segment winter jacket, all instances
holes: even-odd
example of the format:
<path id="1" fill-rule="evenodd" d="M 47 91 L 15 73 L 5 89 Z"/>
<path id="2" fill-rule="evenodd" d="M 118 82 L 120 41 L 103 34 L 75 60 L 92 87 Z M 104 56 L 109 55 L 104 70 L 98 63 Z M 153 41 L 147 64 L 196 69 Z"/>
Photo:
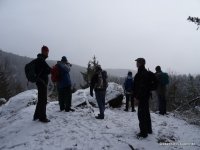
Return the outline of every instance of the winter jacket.
<path id="1" fill-rule="evenodd" d="M 59 72 L 59 76 L 60 80 L 58 82 L 58 89 L 61 89 L 71 87 L 71 81 L 69 71 L 70 73 L 70 66 L 64 63 L 60 62 L 59 61 L 57 65 L 58 65 Z"/>
<path id="2" fill-rule="evenodd" d="M 127 76 L 127 77 L 124 83 L 124 89 L 126 94 L 130 93 L 131 95 L 133 91 L 133 77 L 131 76 Z"/>
<path id="3" fill-rule="evenodd" d="M 139 68 L 138 67 L 138 71 L 134 78 L 133 88 L 134 98 L 135 96 L 138 100 L 142 100 L 148 98 L 150 96 L 150 92 L 148 82 L 149 78 L 149 74 L 145 67 L 143 66 Z"/>
<path id="4" fill-rule="evenodd" d="M 37 56 L 35 70 L 37 77 L 38 75 L 38 81 L 36 81 L 47 85 L 48 83 L 48 76 L 50 73 L 51 69 L 48 64 L 47 64 L 45 60 L 46 60 L 47 57 L 46 56 L 42 54 L 38 54 Z"/>
<path id="5" fill-rule="evenodd" d="M 166 91 L 166 85 L 163 85 L 162 83 L 163 81 L 161 80 L 165 80 L 163 78 L 163 73 L 161 70 L 160 72 L 156 72 L 155 75 L 157 79 L 157 83 L 158 83 L 156 92 L 161 95 L 165 95 Z"/>
<path id="6" fill-rule="evenodd" d="M 103 71 L 102 70 L 99 72 L 100 71 L 96 72 L 95 73 L 92 77 L 90 85 L 90 91 L 93 91 L 93 89 L 96 91 L 106 91 L 107 85 L 106 77 L 107 78 L 105 75 L 104 77 L 102 73 Z M 103 88 L 97 88 L 96 85 L 97 84 L 99 79 L 99 76 L 100 72 L 102 74 L 103 84 Z"/>

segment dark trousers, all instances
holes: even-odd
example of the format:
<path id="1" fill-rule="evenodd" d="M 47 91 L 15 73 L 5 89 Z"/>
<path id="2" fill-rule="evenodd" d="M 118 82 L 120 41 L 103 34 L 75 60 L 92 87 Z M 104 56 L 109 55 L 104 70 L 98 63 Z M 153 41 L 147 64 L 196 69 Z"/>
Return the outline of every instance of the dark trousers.
<path id="1" fill-rule="evenodd" d="M 104 116 L 105 106 L 105 97 L 106 91 L 95 91 L 95 94 L 99 108 L 100 114 L 102 116 Z"/>
<path id="2" fill-rule="evenodd" d="M 129 107 L 129 103 L 131 100 L 131 105 L 133 111 L 134 109 L 134 102 L 133 95 L 131 94 L 126 94 L 126 108 L 128 111 Z"/>
<path id="3" fill-rule="evenodd" d="M 40 119 L 43 120 L 41 119 L 46 119 L 47 117 L 46 118 L 46 113 L 47 97 L 47 86 L 43 83 L 37 82 L 39 83 L 36 83 L 38 91 L 38 100 L 35 111 L 34 116 L 34 118 Z"/>
<path id="4" fill-rule="evenodd" d="M 66 110 L 70 110 L 71 106 L 71 102 L 72 96 L 71 87 L 68 87 L 64 88 L 58 89 L 58 97 L 60 108 L 61 111 L 65 109 Z"/>
<path id="5" fill-rule="evenodd" d="M 159 113 L 164 115 L 165 113 L 166 115 L 166 101 L 165 94 L 161 94 L 157 93 L 158 99 L 159 109 Z"/>
<path id="6" fill-rule="evenodd" d="M 149 104 L 149 98 L 144 98 L 139 100 L 138 111 L 138 116 L 139 122 L 140 132 L 141 134 L 146 135 L 150 132 L 152 132 L 152 127 L 150 115 Z"/>

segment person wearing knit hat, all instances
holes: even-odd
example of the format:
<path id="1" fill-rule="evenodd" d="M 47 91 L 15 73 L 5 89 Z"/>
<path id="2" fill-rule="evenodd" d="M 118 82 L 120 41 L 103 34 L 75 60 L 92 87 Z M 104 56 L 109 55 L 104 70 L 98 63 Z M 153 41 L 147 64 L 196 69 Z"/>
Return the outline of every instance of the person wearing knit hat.
<path id="1" fill-rule="evenodd" d="M 66 57 L 67 56 L 64 56 L 60 59 L 62 60 L 58 63 L 57 63 L 59 70 L 59 81 L 57 82 L 58 94 L 59 95 L 58 98 L 60 107 L 60 111 L 66 110 L 65 111 L 67 112 L 72 111 L 72 112 L 75 110 L 71 108 L 71 103 L 72 97 L 71 86 L 72 82 L 71 84 L 70 73 L 69 75 L 71 65 L 68 61 Z"/>

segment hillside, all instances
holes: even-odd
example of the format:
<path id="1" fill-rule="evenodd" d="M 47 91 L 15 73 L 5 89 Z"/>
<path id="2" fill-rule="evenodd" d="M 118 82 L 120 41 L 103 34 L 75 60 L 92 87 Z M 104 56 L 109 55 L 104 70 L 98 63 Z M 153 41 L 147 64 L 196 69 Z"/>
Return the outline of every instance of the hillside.
<path id="1" fill-rule="evenodd" d="M 98 113 L 98 108 L 93 107 L 94 114 L 90 107 L 84 106 L 80 107 L 76 107 L 76 111 L 68 113 L 59 111 L 59 107 L 58 102 L 49 102 L 47 106 L 47 113 L 52 122 L 46 124 L 36 121 L 32 121 L 35 106 L 30 103 L 37 99 L 37 90 L 28 90 L 12 98 L 7 104 L 0 108 L 0 150 L 58 150 L 103 150 L 134 150 L 132 149 L 141 150 L 197 150 L 200 148 L 200 130 L 198 126 L 191 125 L 184 121 L 176 118 L 171 113 L 166 116 L 160 116 L 159 114 L 151 113 L 153 130 L 153 134 L 148 136 L 146 139 L 138 140 L 135 135 L 139 131 L 137 113 L 129 112 L 124 112 L 122 108 L 114 109 L 107 107 L 104 120 L 97 120 L 93 117 Z M 76 97 L 80 97 L 80 92 L 75 93 L 72 103 L 75 107 Z M 83 94 L 87 96 L 87 93 Z"/>
<path id="2" fill-rule="evenodd" d="M 0 63 L 0 67 L 3 66 L 5 66 L 5 71 L 9 72 L 12 77 L 16 82 L 20 83 L 23 90 L 21 91 L 34 87 L 33 83 L 28 86 L 30 87 L 27 87 L 27 82 L 24 71 L 24 66 L 34 58 L 30 58 L 22 56 L 21 56 L 14 54 L 5 52 L 1 50 L 0 51 L 0 58 L 1 62 Z M 86 68 L 75 64 L 73 64 L 71 69 L 70 76 L 71 74 L 72 83 L 76 84 L 76 87 L 79 88 L 80 84 L 84 82 L 82 76 L 80 72 L 84 72 Z M 108 72 L 108 74 L 117 77 L 125 77 L 128 71 L 127 69 L 106 69 Z M 55 65 L 56 63 L 56 61 L 50 60 L 47 59 L 47 63 L 51 66 Z"/>
<path id="3" fill-rule="evenodd" d="M 1 62 L 0 64 L 7 64 L 7 69 L 6 67 L 7 72 L 9 70 L 14 78 L 22 84 L 23 89 L 27 89 L 27 80 L 25 76 L 24 69 L 25 64 L 29 63 L 33 58 L 31 58 L 25 57 L 10 53 L 5 52 L 0 50 L 0 56 Z M 83 82 L 82 76 L 81 76 L 80 72 L 85 70 L 85 68 L 74 64 L 73 63 L 70 74 L 71 76 L 72 82 L 78 86 Z M 57 61 L 47 60 L 47 63 L 51 66 L 55 65 Z"/>

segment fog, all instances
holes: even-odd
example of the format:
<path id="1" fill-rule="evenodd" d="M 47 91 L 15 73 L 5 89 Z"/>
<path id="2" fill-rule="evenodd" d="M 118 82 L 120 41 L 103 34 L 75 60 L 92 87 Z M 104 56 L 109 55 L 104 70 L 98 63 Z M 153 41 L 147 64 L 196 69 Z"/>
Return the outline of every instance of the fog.
<path id="1" fill-rule="evenodd" d="M 200 17 L 200 0 L 120 0 L 33 0 L 0 0 L 0 49 L 24 56 L 35 57 L 40 51 L 41 45 L 47 45 L 50 50 L 49 59 L 58 60 L 64 55 L 73 63 L 82 66 L 86 66 L 89 61 L 95 54 L 103 68 L 110 68 L 131 69 L 136 70 L 136 66 L 134 60 L 138 57 L 144 57 L 147 62 L 146 67 L 154 71 L 155 65 L 160 65 L 164 71 L 180 73 L 190 73 L 195 74 L 200 73 L 199 65 L 200 63 L 200 30 L 196 30 L 197 26 L 192 23 L 187 21 L 188 16 L 195 16 Z"/>

